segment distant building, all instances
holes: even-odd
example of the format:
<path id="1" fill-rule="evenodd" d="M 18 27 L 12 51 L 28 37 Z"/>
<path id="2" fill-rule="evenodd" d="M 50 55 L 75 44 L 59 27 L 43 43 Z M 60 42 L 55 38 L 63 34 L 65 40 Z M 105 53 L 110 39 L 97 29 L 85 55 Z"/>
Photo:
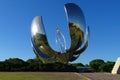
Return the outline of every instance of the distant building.
<path id="1" fill-rule="evenodd" d="M 78 72 L 91 72 L 91 71 L 90 67 L 77 67 Z"/>

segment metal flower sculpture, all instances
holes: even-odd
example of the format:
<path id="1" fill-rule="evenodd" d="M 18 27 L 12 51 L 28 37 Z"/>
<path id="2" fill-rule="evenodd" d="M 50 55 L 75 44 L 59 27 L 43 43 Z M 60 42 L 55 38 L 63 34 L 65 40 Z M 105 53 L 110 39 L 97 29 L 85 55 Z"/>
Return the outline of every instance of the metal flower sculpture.
<path id="1" fill-rule="evenodd" d="M 32 47 L 34 52 L 39 58 L 41 60 L 46 63 L 58 62 L 65 63 L 71 62 L 77 59 L 82 52 L 87 48 L 88 44 L 88 36 L 89 30 L 88 26 L 86 29 L 86 25 L 84 16 L 82 11 L 76 4 L 72 3 L 67 3 L 69 4 L 65 4 L 65 10 L 67 15 L 69 30 L 71 40 L 71 44 L 69 49 L 66 48 L 66 41 L 64 36 L 58 28 L 56 29 L 57 35 L 56 43 L 60 49 L 60 52 L 58 52 L 52 49 L 49 44 L 47 39 L 44 27 L 42 20 L 42 17 L 41 16 L 37 16 L 33 19 L 31 27 L 32 39 L 31 37 Z"/>

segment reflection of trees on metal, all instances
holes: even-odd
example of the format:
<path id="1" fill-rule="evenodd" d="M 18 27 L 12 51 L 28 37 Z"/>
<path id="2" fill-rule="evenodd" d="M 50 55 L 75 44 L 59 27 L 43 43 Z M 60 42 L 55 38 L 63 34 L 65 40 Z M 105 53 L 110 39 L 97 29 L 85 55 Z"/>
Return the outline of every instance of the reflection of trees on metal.
<path id="1" fill-rule="evenodd" d="M 42 17 L 40 16 L 38 16 L 33 19 L 31 28 L 32 38 L 31 38 L 33 50 L 38 57 L 44 62 L 49 62 L 47 63 L 54 62 L 58 62 L 67 63 L 67 62 L 76 60 L 83 51 L 87 48 L 88 44 L 88 38 L 89 28 L 86 28 L 86 26 L 84 16 L 82 11 L 77 5 L 72 3 L 67 3 L 69 4 L 65 4 L 65 9 L 67 16 L 69 28 L 69 30 L 71 41 L 71 45 L 69 49 L 66 49 L 66 41 L 63 34 L 62 34 L 58 28 L 56 29 L 57 35 L 56 44 L 57 42 L 57 44 L 60 49 L 60 51 L 58 51 L 58 52 L 52 49 L 49 44 L 47 40 L 47 39 L 43 23 L 42 21 Z"/>

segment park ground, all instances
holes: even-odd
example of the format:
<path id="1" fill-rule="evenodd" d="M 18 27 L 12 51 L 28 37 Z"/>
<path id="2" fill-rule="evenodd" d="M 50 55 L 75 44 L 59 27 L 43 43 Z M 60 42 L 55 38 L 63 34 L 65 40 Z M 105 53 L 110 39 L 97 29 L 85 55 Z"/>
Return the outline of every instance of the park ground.
<path id="1" fill-rule="evenodd" d="M 68 72 L 0 72 L 0 80 L 120 80 L 120 75 L 115 75 L 108 73 L 82 73 Z"/>

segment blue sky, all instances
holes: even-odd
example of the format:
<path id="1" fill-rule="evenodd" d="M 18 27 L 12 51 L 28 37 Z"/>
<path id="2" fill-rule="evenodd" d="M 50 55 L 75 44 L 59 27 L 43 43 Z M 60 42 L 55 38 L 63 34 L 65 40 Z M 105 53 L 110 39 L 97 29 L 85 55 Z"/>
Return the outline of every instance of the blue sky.
<path id="1" fill-rule="evenodd" d="M 31 38 L 31 31 L 30 33 L 32 19 L 36 16 L 42 16 L 45 28 L 49 42 L 52 48 L 56 49 L 55 39 L 56 37 L 56 27 L 59 27 L 62 32 L 65 36 L 68 43 L 67 47 L 69 48 L 70 45 L 69 36 L 66 16 L 64 9 L 64 4 L 67 3 L 72 2 L 78 5 L 82 9 L 85 16 L 87 26 L 90 26 L 90 38 L 89 45 L 86 51 L 75 61 L 73 62 L 81 62 L 85 64 L 94 59 L 98 58 L 102 59 L 106 61 L 116 61 L 117 58 L 120 57 L 120 30 L 120 1 L 118 0 L 50 0 L 4 0 L 0 0 L 0 61 L 3 60 L 10 58 L 20 58 L 26 60 L 30 58 L 34 58 L 35 56 L 32 50 L 30 38 Z"/>

